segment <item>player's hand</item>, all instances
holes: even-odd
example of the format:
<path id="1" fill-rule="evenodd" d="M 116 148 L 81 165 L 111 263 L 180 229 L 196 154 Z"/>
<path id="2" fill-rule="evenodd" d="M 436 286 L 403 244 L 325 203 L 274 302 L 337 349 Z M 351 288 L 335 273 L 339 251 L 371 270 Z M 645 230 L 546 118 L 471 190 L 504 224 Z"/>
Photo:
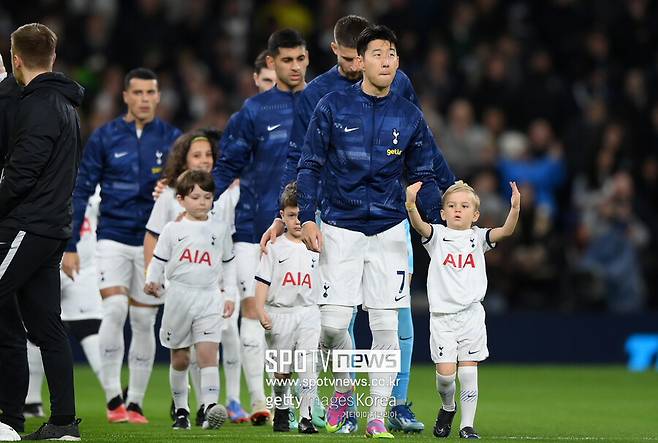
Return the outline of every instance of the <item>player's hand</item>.
<path id="1" fill-rule="evenodd" d="M 272 323 L 270 318 L 268 314 L 264 311 L 260 314 L 260 322 L 262 326 L 265 330 L 271 330 L 272 328 Z"/>
<path id="2" fill-rule="evenodd" d="M 160 297 L 160 286 L 158 283 L 154 282 L 147 282 L 144 287 L 144 291 L 145 293 L 156 297 Z"/>
<path id="3" fill-rule="evenodd" d="M 79 273 L 80 266 L 80 262 L 79 255 L 75 252 L 64 252 L 62 260 L 62 270 L 71 280 L 75 280 L 75 275 Z"/>
<path id="4" fill-rule="evenodd" d="M 227 318 L 231 317 L 234 312 L 235 308 L 235 304 L 234 302 L 230 300 L 226 300 L 224 304 L 223 314 L 223 318 Z"/>
<path id="5" fill-rule="evenodd" d="M 415 204 L 416 202 L 416 198 L 417 194 L 422 186 L 422 182 L 416 182 L 411 185 L 409 185 L 406 189 L 406 202 L 410 204 Z"/>
<path id="6" fill-rule="evenodd" d="M 168 183 L 166 179 L 161 179 L 159 180 L 158 180 L 152 194 L 154 200 L 157 200 L 167 187 L 167 183 Z"/>
<path id="7" fill-rule="evenodd" d="M 521 195 L 517 187 L 516 182 L 512 181 L 511 180 L 510 185 L 512 190 L 512 194 L 510 202 L 511 202 L 511 207 L 514 208 L 520 208 Z"/>
<path id="8" fill-rule="evenodd" d="M 284 230 L 284 224 L 282 220 L 278 218 L 276 218 L 271 225 L 267 230 L 262 236 L 260 242 L 260 248 L 262 254 L 267 254 L 266 248 L 268 243 L 275 243 L 277 237 L 283 234 Z"/>
<path id="9" fill-rule="evenodd" d="M 322 248 L 323 242 L 321 231 L 315 222 L 305 222 L 302 227 L 302 241 L 306 246 L 309 250 L 320 253 Z"/>

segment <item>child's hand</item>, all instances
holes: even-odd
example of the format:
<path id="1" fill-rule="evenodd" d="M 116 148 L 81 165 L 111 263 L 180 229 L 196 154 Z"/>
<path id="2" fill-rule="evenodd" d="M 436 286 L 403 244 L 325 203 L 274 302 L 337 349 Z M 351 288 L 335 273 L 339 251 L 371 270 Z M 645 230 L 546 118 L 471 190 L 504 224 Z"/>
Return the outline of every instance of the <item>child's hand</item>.
<path id="1" fill-rule="evenodd" d="M 226 300 L 224 304 L 224 307 L 223 318 L 227 318 L 231 317 L 233 313 L 235 308 L 235 303 L 233 302 L 234 301 Z"/>
<path id="2" fill-rule="evenodd" d="M 263 311 L 260 316 L 260 322 L 262 326 L 265 330 L 270 330 L 272 329 L 272 325 L 271 320 L 269 316 L 266 312 Z"/>
<path id="3" fill-rule="evenodd" d="M 422 182 L 416 182 L 406 188 L 406 202 L 411 204 L 415 204 L 417 194 L 422 186 Z"/>
<path id="4" fill-rule="evenodd" d="M 511 206 L 513 208 L 520 208 L 520 204 L 521 196 L 516 184 L 513 180 L 510 183 L 511 189 L 512 187 Z"/>
<path id="5" fill-rule="evenodd" d="M 160 286 L 158 283 L 154 282 L 149 282 L 145 284 L 144 291 L 145 293 L 156 297 L 160 297 Z"/>

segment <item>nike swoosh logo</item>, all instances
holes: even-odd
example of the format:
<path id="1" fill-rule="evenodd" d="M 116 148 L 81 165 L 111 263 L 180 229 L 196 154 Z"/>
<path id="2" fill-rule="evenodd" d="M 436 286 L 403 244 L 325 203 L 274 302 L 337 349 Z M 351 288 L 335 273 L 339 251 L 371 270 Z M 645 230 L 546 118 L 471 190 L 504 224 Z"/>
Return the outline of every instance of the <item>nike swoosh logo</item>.
<path id="1" fill-rule="evenodd" d="M 470 355 L 475 354 L 479 352 L 479 350 L 475 351 L 468 351 L 469 356 Z"/>
<path id="2" fill-rule="evenodd" d="M 127 152 L 123 152 L 119 153 L 114 153 L 114 159 L 115 157 L 117 159 L 125 156 L 129 153 Z"/>
<path id="3" fill-rule="evenodd" d="M 411 336 L 407 337 L 399 337 L 399 340 L 402 341 L 410 340 L 413 337 Z"/>
<path id="4" fill-rule="evenodd" d="M 451 242 L 455 240 L 449 239 L 448 239 L 444 237 L 443 240 L 443 241 L 447 242 Z"/>
<path id="5" fill-rule="evenodd" d="M 210 331 L 205 331 L 204 330 L 203 335 L 210 335 L 213 333 Z"/>
<path id="6" fill-rule="evenodd" d="M 278 263 L 282 263 L 288 260 L 290 258 L 285 258 L 287 259 L 279 260 Z"/>
<path id="7" fill-rule="evenodd" d="M 406 298 L 406 295 L 402 295 L 404 296 L 398 297 L 396 295 L 395 300 L 396 302 L 404 298 L 405 296 Z"/>
<path id="8" fill-rule="evenodd" d="M 353 132 L 354 131 L 360 128 L 358 127 L 351 128 L 345 127 L 344 130 L 345 133 Z"/>
<path id="9" fill-rule="evenodd" d="M 178 237 L 178 240 L 179 242 L 183 240 L 189 236 L 185 236 L 183 237 Z"/>
<path id="10" fill-rule="evenodd" d="M 280 124 L 276 124 L 278 125 L 269 126 L 268 124 L 267 129 L 268 131 L 272 131 L 276 129 L 282 125 Z"/>

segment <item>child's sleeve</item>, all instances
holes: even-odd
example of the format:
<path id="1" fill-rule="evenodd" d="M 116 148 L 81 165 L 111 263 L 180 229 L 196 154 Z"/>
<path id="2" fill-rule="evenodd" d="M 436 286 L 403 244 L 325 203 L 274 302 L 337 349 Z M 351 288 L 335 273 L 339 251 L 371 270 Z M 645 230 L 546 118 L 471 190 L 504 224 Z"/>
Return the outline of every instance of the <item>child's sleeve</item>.
<path id="1" fill-rule="evenodd" d="M 271 244 L 267 244 L 267 254 L 262 254 L 261 259 L 259 265 L 255 274 L 255 279 L 269 286 L 271 285 L 272 281 L 274 257 L 273 258 L 274 253 L 272 249 Z"/>
<path id="2" fill-rule="evenodd" d="M 438 238 L 442 235 L 445 228 L 442 224 L 430 224 L 431 230 L 429 237 L 425 238 L 426 237 L 421 237 L 421 242 L 424 248 L 431 254 L 436 244 Z"/>
<path id="3" fill-rule="evenodd" d="M 493 228 L 485 228 L 473 227 L 477 242 L 482 248 L 485 253 L 492 249 L 496 247 L 497 243 L 491 242 L 490 237 L 490 233 Z"/>
<path id="4" fill-rule="evenodd" d="M 171 220 L 167 218 L 170 211 L 170 203 L 171 201 L 168 197 L 167 191 L 166 191 L 156 200 L 146 225 L 146 230 L 157 236 L 161 234 L 166 224 Z"/>
<path id="5" fill-rule="evenodd" d="M 172 225 L 170 223 L 165 226 L 160 235 L 153 254 L 153 258 L 148 268 L 146 278 L 146 282 L 154 282 L 162 284 L 164 283 L 165 271 L 165 267 L 171 256 L 172 244 L 171 240 L 172 236 Z"/>
<path id="6" fill-rule="evenodd" d="M 223 249 L 222 264 L 223 270 L 220 283 L 220 286 L 224 293 L 225 298 L 230 301 L 237 302 L 238 292 L 236 282 L 237 284 L 237 270 L 233 243 L 231 233 L 229 229 L 222 229 L 223 237 Z"/>

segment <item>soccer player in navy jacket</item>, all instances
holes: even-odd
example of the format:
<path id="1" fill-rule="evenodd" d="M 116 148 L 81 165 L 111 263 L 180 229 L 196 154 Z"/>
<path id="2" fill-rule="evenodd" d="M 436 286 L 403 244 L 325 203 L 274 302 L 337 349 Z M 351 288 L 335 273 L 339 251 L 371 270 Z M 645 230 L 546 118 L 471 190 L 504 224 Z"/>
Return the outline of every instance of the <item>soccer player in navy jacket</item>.
<path id="1" fill-rule="evenodd" d="M 362 81 L 347 89 L 330 93 L 320 100 L 315 110 L 305 137 L 298 169 L 300 219 L 303 224 L 303 239 L 309 249 L 320 252 L 322 332 L 321 343 L 327 349 L 352 349 L 348 329 L 354 305 L 362 304 L 367 309 L 373 338 L 372 350 L 399 350 L 397 309 L 409 307 L 408 265 L 405 233 L 404 182 L 423 181 L 426 193 L 422 197 L 425 212 L 435 219 L 439 208 L 439 193 L 433 166 L 435 151 L 432 136 L 420 110 L 406 98 L 390 93 L 399 63 L 394 32 L 384 26 L 370 26 L 361 33 L 357 42 L 357 51 L 364 72 Z M 395 374 L 381 372 L 370 373 L 372 406 L 369 413 L 366 434 L 373 437 L 390 437 L 383 422 Z M 335 373 L 336 390 L 327 414 L 327 430 L 337 432 L 346 422 L 348 399 L 352 393 L 348 373 Z M 315 223 L 316 202 L 319 198 L 322 230 Z"/>
<path id="2" fill-rule="evenodd" d="M 238 274 L 242 316 L 240 331 L 243 353 L 242 362 L 251 399 L 251 419 L 253 424 L 265 424 L 270 414 L 266 407 L 263 383 L 264 357 L 264 331 L 260 324 L 254 296 L 254 279 L 260 256 L 259 240 L 278 212 L 278 195 L 280 182 L 284 167 L 293 120 L 293 112 L 299 93 L 305 86 L 305 72 L 308 65 L 308 55 L 305 42 L 297 31 L 290 29 L 282 29 L 272 34 L 268 40 L 267 65 L 276 71 L 277 82 L 274 88 L 246 100 L 236 119 L 237 127 L 223 135 L 221 155 L 213 172 L 217 186 L 216 195 L 222 194 L 236 178 L 240 178 L 240 199 L 236 207 L 234 240 Z"/>
<path id="3" fill-rule="evenodd" d="M 73 194 L 74 217 L 73 222 L 73 235 L 62 263 L 63 271 L 73 279 L 79 268 L 76 246 L 87 203 L 99 183 L 101 187 L 100 215 L 97 230 L 97 261 L 98 281 L 103 299 L 103 317 L 99 332 L 99 337 L 103 369 L 101 375 L 106 396 L 108 422 L 148 423 L 142 412 L 142 403 L 151 372 L 155 354 L 155 338 L 154 327 L 157 309 L 164 301 L 144 294 L 144 267 L 143 244 L 146 224 L 154 204 L 152 191 L 161 173 L 170 147 L 181 131 L 155 116 L 160 97 L 156 74 L 147 69 L 138 68 L 129 72 L 124 79 L 123 99 L 127 106 L 127 113 L 94 130 L 87 143 Z M 124 353 L 123 328 L 129 310 L 132 339 L 128 356 L 130 375 L 127 399 L 122 398 L 120 374 Z"/>

